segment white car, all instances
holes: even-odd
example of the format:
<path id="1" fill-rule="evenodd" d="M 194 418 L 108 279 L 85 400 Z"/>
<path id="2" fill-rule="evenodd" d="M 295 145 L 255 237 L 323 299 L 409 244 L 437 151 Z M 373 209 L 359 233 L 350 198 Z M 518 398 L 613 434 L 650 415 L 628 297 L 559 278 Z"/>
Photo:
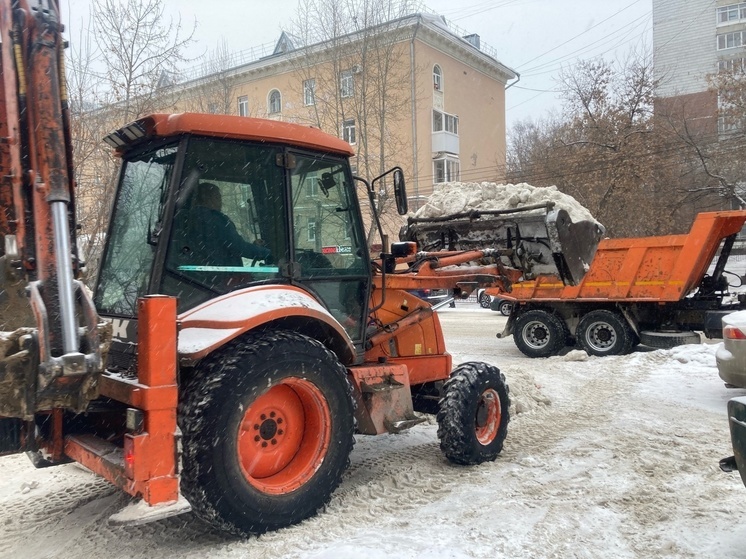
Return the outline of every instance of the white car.
<path id="1" fill-rule="evenodd" d="M 719 375 L 724 382 L 728 385 L 741 388 L 746 388 L 746 311 L 736 311 L 723 317 L 722 321 L 723 327 L 723 340 L 716 349 L 716 359 Z"/>

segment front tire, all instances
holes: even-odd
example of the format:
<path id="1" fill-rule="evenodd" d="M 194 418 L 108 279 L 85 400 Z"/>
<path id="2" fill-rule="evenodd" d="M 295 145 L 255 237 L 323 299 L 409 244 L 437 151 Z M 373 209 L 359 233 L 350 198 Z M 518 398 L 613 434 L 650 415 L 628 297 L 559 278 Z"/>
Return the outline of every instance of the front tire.
<path id="1" fill-rule="evenodd" d="M 501 451 L 506 437 L 509 418 L 509 388 L 502 373 L 494 366 L 480 362 L 469 362 L 461 365 L 454 370 L 443 388 L 443 396 L 437 416 L 438 428 L 438 435 L 442 452 L 452 462 L 464 465 L 472 465 L 494 460 Z"/>
<path id="2" fill-rule="evenodd" d="M 519 315 L 515 322 L 514 333 L 514 341 L 519 350 L 529 357 L 548 357 L 556 355 L 567 345 L 569 334 L 566 324 L 561 318 L 547 311 L 541 310 L 530 310 Z"/>
<path id="3" fill-rule="evenodd" d="M 294 332 L 276 331 L 246 337 L 215 352 L 203 360 L 184 388 L 179 420 L 183 435 L 183 466 L 181 489 L 197 515 L 219 529 L 240 535 L 264 532 L 295 524 L 311 516 L 330 499 L 349 463 L 349 456 L 354 443 L 354 420 L 351 390 L 344 368 L 332 353 L 317 341 Z"/>

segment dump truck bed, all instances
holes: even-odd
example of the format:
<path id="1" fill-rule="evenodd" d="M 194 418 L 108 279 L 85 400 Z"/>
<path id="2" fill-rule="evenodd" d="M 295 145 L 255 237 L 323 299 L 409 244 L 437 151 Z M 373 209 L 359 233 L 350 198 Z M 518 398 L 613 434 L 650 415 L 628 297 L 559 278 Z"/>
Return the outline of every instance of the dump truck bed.
<path id="1" fill-rule="evenodd" d="M 637 238 L 605 239 L 600 242 L 585 276 L 575 285 L 566 285 L 558 275 L 543 275 L 535 279 L 514 283 L 511 298 L 518 300 L 541 299 L 552 300 L 619 301 L 653 301 L 668 302 L 679 301 L 699 287 L 723 240 L 738 233 L 746 221 L 746 210 L 699 213 L 688 234 Z"/>

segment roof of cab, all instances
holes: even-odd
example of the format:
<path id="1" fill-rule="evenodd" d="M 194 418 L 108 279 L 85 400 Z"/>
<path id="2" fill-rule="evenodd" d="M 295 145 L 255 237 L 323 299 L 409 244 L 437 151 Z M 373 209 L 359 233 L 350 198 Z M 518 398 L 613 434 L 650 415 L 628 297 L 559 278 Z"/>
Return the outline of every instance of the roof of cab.
<path id="1" fill-rule="evenodd" d="M 348 143 L 316 128 L 273 120 L 239 116 L 195 113 L 162 114 L 156 113 L 141 118 L 108 135 L 104 140 L 110 145 L 120 150 L 129 145 L 139 143 L 145 138 L 174 136 L 187 133 L 228 139 L 253 140 L 284 144 L 350 156 L 355 154 Z"/>

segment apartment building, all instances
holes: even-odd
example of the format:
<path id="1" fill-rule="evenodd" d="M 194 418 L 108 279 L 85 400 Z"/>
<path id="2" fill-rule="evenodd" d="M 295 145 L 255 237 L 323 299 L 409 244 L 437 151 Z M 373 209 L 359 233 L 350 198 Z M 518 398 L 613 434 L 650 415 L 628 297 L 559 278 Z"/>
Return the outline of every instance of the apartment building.
<path id="1" fill-rule="evenodd" d="M 656 112 L 678 118 L 684 117 L 699 131 L 716 136 L 718 132 L 727 131 L 728 124 L 717 119 L 718 93 L 710 87 L 708 77 L 723 69 L 742 64 L 746 53 L 746 2 L 735 2 L 731 0 L 653 0 L 653 26 L 654 74 L 658 82 Z"/>
<path id="2" fill-rule="evenodd" d="M 172 86 L 172 110 L 198 110 L 267 118 L 316 126 L 347 140 L 358 152 L 353 162 L 359 175 L 368 179 L 397 164 L 405 170 L 411 209 L 418 209 L 437 183 L 448 181 L 500 181 L 504 178 L 506 141 L 505 114 L 505 89 L 518 74 L 499 61 L 494 50 L 480 42 L 479 36 L 456 31 L 441 16 L 417 13 L 358 32 L 310 45 L 288 33 L 282 33 L 271 52 L 259 53 L 217 71 L 211 70 Z"/>

